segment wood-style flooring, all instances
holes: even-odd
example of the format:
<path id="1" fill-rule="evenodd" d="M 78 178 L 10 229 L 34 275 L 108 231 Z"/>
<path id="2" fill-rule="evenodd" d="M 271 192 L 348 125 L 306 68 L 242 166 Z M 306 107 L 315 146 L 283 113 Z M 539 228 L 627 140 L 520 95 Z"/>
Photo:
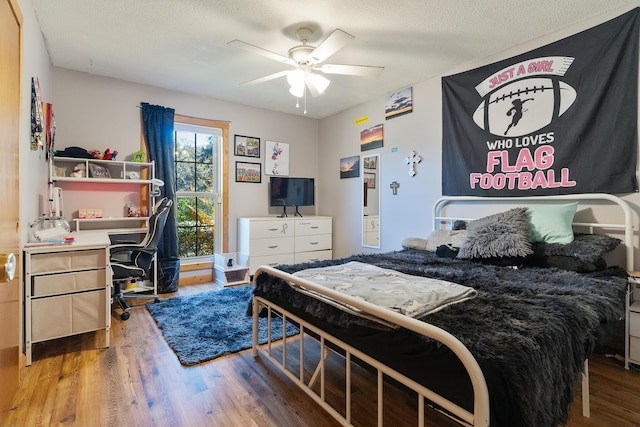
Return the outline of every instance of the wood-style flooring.
<path id="1" fill-rule="evenodd" d="M 335 426 L 339 424 L 265 360 L 253 357 L 250 350 L 192 367 L 183 367 L 164 340 L 160 331 L 141 302 L 132 309 L 130 320 L 122 321 L 115 315 L 112 320 L 111 348 L 102 348 L 103 333 L 93 333 L 36 344 L 33 349 L 33 364 L 24 370 L 23 378 L 12 408 L 0 421 L 1 426 L 224 426 Z M 625 371 L 619 361 L 599 353 L 590 360 L 591 418 L 581 417 L 580 386 L 577 390 L 568 425 L 572 427 L 591 426 L 640 426 L 640 372 L 633 370 Z M 353 415 L 362 419 L 357 425 L 367 426 L 376 425 L 375 382 L 365 374 L 353 383 L 353 398 L 361 402 L 353 406 Z M 390 385 L 384 401 L 392 410 L 385 420 L 386 426 L 415 425 L 413 411 L 415 397 Z M 217 289 L 215 283 L 182 287 L 177 293 L 161 295 L 163 298 Z M 427 425 L 434 426 L 458 425 L 434 413 Z M 339 392 L 329 386 L 326 398 L 339 400 Z M 335 356 L 328 359 L 339 366 Z M 334 375 L 339 383 L 339 367 Z"/>

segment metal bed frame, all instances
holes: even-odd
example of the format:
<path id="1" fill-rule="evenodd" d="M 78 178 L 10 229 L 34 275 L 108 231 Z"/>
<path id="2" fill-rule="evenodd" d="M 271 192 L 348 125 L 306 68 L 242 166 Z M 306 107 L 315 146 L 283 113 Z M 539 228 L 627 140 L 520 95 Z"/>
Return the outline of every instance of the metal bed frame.
<path id="1" fill-rule="evenodd" d="M 369 303 L 348 296 L 268 266 L 260 266 L 254 276 L 254 281 L 261 273 L 267 273 L 356 308 L 381 319 L 438 341 L 449 348 L 460 359 L 470 378 L 474 395 L 473 412 L 470 412 L 440 395 L 392 369 L 357 349 L 261 297 L 253 296 L 253 356 L 263 355 L 324 409 L 343 425 L 352 425 L 351 398 L 351 362 L 354 357 L 363 361 L 377 370 L 377 412 L 378 426 L 383 426 L 383 382 L 385 374 L 417 393 L 418 425 L 423 427 L 425 420 L 425 399 L 436 405 L 436 409 L 463 425 L 472 426 L 488 426 L 490 421 L 488 388 L 483 374 L 476 360 L 465 346 L 455 337 L 442 329 Z M 443 213 L 450 204 L 464 202 L 499 204 L 503 211 L 505 204 L 525 206 L 543 202 L 590 202 L 598 204 L 618 205 L 623 213 L 623 221 L 615 223 L 575 222 L 573 226 L 594 229 L 623 230 L 626 255 L 627 270 L 633 270 L 633 238 L 632 211 L 625 201 L 615 196 L 604 194 L 581 194 L 577 195 L 509 198 L 453 197 L 444 197 L 437 200 L 433 209 L 433 229 L 443 228 L 457 220 L 470 220 L 475 218 L 462 218 L 458 216 L 448 216 Z M 339 348 L 345 360 L 346 379 L 345 384 L 345 408 L 342 413 L 328 403 L 325 394 L 325 360 L 329 353 L 328 343 Z M 307 382 L 304 376 L 304 336 L 311 336 L 320 343 L 321 354 L 315 372 Z M 293 339 L 299 340 L 299 372 L 296 376 L 287 368 L 287 342 Z M 582 396 L 583 416 L 590 417 L 588 360 L 585 360 L 582 378 Z M 271 324 L 275 317 L 282 322 L 283 336 L 280 357 L 275 356 L 271 334 Z M 269 335 L 266 344 L 258 344 L 258 315 L 264 307 L 267 311 Z M 288 320 L 299 324 L 299 335 L 288 339 L 284 332 Z M 319 392 L 313 391 L 319 376 Z M 627 308 L 630 299 L 627 292 Z M 628 338 L 626 351 L 628 355 Z"/>

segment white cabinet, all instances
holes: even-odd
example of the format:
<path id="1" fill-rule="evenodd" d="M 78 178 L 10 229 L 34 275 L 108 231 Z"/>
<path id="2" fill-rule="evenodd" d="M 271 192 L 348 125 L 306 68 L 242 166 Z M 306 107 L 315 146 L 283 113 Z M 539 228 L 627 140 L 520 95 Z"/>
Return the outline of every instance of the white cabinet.
<path id="1" fill-rule="evenodd" d="M 109 347 L 111 282 L 111 271 L 109 267 L 109 238 L 106 232 L 83 232 L 74 234 L 75 240 L 73 244 L 67 244 L 51 246 L 29 246 L 24 249 L 24 268 L 25 272 L 24 289 L 24 307 L 25 311 L 24 344 L 27 365 L 31 364 L 32 344 L 52 339 L 98 330 L 105 329 L 105 347 Z"/>
<path id="2" fill-rule="evenodd" d="M 254 274 L 256 269 L 261 265 L 269 265 L 290 264 L 328 259 L 332 259 L 332 217 L 316 217 L 290 218 L 265 217 L 243 218 L 238 218 L 238 251 L 246 266 L 248 266 L 250 275 Z"/>

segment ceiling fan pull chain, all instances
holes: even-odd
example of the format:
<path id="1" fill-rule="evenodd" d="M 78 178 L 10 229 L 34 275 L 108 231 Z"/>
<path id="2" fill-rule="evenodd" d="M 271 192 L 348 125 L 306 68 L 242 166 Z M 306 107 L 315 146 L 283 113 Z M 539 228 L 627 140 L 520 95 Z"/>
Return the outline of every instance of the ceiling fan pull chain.
<path id="1" fill-rule="evenodd" d="M 302 112 L 306 115 L 307 113 L 306 104 L 307 98 L 307 94 L 306 87 L 305 85 L 304 94 L 304 112 Z"/>

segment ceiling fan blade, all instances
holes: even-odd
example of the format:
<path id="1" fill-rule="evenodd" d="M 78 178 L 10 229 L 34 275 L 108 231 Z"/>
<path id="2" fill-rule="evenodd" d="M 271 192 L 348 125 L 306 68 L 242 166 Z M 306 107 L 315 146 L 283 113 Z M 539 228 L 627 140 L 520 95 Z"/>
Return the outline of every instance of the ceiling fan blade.
<path id="1" fill-rule="evenodd" d="M 256 79 L 245 82 L 240 84 L 241 85 L 252 85 L 261 83 L 281 77 L 287 76 L 286 75 L 290 72 L 287 70 L 275 73 Z"/>
<path id="2" fill-rule="evenodd" d="M 328 74 L 339 74 L 346 75 L 361 76 L 374 77 L 380 75 L 384 69 L 384 67 L 374 66 L 350 65 L 330 64 L 324 64 L 319 67 L 314 67 L 314 69 Z"/>
<path id="3" fill-rule="evenodd" d="M 287 57 L 278 54 L 256 46 L 236 39 L 227 43 L 227 45 L 237 47 L 280 62 L 292 65 L 297 65 L 296 63 Z"/>
<path id="4" fill-rule="evenodd" d="M 320 63 L 332 55 L 348 43 L 355 38 L 355 37 L 339 29 L 337 29 L 318 46 L 313 50 L 309 56 L 309 60 L 313 63 Z"/>
<path id="5" fill-rule="evenodd" d="M 316 74 L 311 73 L 305 76 L 305 82 L 310 93 L 314 97 L 322 95 L 330 84 L 329 80 L 323 76 Z"/>

